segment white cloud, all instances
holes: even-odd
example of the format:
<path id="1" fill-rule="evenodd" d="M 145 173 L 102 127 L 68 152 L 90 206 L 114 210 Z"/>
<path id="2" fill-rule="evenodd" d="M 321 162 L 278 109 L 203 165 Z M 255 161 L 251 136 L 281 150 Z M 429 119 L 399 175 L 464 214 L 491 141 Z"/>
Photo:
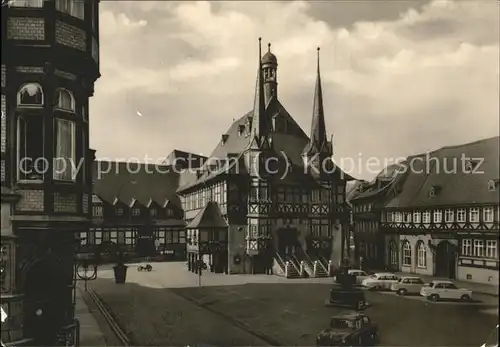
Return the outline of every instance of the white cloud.
<path id="1" fill-rule="evenodd" d="M 257 38 L 272 42 L 272 49 L 278 58 L 279 97 L 307 133 L 309 129 L 315 73 L 316 46 L 321 46 L 321 66 L 328 129 L 335 134 L 338 157 L 356 157 L 360 151 L 365 159 L 370 156 L 400 156 L 498 134 L 499 56 L 499 15 L 496 3 L 465 1 L 435 1 L 419 9 L 410 9 L 392 21 L 358 22 L 351 27 L 337 28 L 311 17 L 307 10 L 314 2 L 219 2 L 175 3 L 137 2 L 101 2 L 101 74 L 92 103 L 92 144 L 104 156 L 142 156 L 145 150 L 150 156 L 165 156 L 174 148 L 209 153 L 233 119 L 239 117 L 251 108 L 257 63 Z M 126 118 L 125 114 L 134 114 L 137 109 L 149 116 Z M 120 134 L 111 141 L 109 129 L 119 128 Z"/>

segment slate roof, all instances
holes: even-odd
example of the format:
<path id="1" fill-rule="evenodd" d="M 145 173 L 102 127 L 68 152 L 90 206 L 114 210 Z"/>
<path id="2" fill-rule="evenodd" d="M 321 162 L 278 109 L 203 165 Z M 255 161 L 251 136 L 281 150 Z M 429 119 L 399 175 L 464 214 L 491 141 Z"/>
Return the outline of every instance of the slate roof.
<path id="1" fill-rule="evenodd" d="M 222 216 L 222 214 L 219 207 L 217 203 L 210 200 L 206 205 L 195 217 L 187 226 L 188 229 L 211 228 L 225 228 L 229 226 L 226 221 Z"/>
<path id="2" fill-rule="evenodd" d="M 103 201 L 109 204 L 114 204 L 116 198 L 122 203 L 129 206 L 135 198 L 140 205 L 146 206 L 152 201 L 163 207 L 167 202 L 179 208 L 182 208 L 180 200 L 176 192 L 179 181 L 179 174 L 169 166 L 143 163 L 133 163 L 102 161 L 95 161 L 93 171 L 94 189 L 93 194 Z"/>
<path id="3" fill-rule="evenodd" d="M 309 142 L 309 138 L 300 127 L 280 102 L 278 99 L 272 99 L 266 111 L 267 115 L 273 117 L 282 117 L 287 123 L 287 132 L 273 132 L 273 147 L 277 156 L 281 156 L 285 154 L 290 163 L 296 167 L 296 172 L 303 172 L 304 162 L 302 155 L 304 149 Z M 242 117 L 233 122 L 224 134 L 228 135 L 226 142 L 219 141 L 219 142 L 205 163 L 204 167 L 216 162 L 225 163 L 225 159 L 230 155 L 234 155 L 241 159 L 241 157 L 250 144 L 250 135 L 246 136 L 247 131 L 240 135 L 239 132 L 240 126 L 247 126 L 248 119 L 252 117 L 254 111 L 249 111 Z M 182 191 L 213 178 L 219 174 L 228 170 L 227 166 L 221 165 L 221 168 L 216 174 L 212 169 L 211 174 L 206 173 L 198 178 L 193 170 L 189 170 L 181 174 L 180 183 L 178 191 Z M 242 159 L 238 164 L 238 169 L 241 174 L 245 174 L 247 171 Z M 343 172 L 339 169 L 347 180 L 354 180 L 351 176 Z M 236 160 L 231 160 L 232 165 L 236 167 Z"/>
<path id="4" fill-rule="evenodd" d="M 401 193 L 388 202 L 386 207 L 391 208 L 418 207 L 451 205 L 480 204 L 499 204 L 499 196 L 498 191 L 488 191 L 488 182 L 499 178 L 500 138 L 499 136 L 461 145 L 444 147 L 431 153 L 418 155 L 408 158 L 407 163 L 412 163 L 414 170 L 407 170 L 406 177 L 401 187 Z M 476 159 L 478 167 L 476 173 L 467 173 L 462 168 L 462 157 Z M 428 194 L 433 186 L 439 188 L 435 197 Z M 453 170 L 454 166 L 458 170 Z"/>
<path id="5" fill-rule="evenodd" d="M 165 158 L 162 164 L 172 166 L 176 165 L 178 167 L 186 167 L 186 164 L 189 164 L 192 168 L 196 168 L 202 166 L 207 159 L 207 157 L 202 155 L 192 153 L 175 149 Z M 189 163 L 185 160 L 190 159 Z"/>
<path id="6" fill-rule="evenodd" d="M 394 186 L 397 181 L 398 183 L 404 174 L 405 173 L 399 173 L 398 168 L 402 169 L 405 162 L 402 163 L 389 165 L 385 168 L 370 182 L 364 182 L 358 185 L 358 189 L 361 184 L 363 187 L 363 191 L 359 191 L 351 196 L 351 202 L 355 202 L 364 199 L 374 197 L 387 192 Z"/>

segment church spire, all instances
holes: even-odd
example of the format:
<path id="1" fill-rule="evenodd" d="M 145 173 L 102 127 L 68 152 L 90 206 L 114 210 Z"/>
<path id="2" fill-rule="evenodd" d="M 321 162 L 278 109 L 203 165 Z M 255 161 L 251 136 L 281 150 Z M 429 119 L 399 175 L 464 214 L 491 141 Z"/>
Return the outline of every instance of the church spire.
<path id="1" fill-rule="evenodd" d="M 265 113 L 265 103 L 264 86 L 262 66 L 261 38 L 259 38 L 259 59 L 257 77 L 255 95 L 253 112 L 252 129 L 252 136 L 259 138 L 263 136 L 267 136 L 268 128 L 269 130 L 268 123 Z"/>
<path id="2" fill-rule="evenodd" d="M 317 51 L 317 75 L 314 98 L 313 111 L 310 139 L 309 143 L 306 149 L 307 154 L 314 154 L 319 153 L 326 149 L 327 141 L 325 120 L 324 116 L 323 101 L 321 81 L 320 70 L 320 60 L 319 55 L 320 49 L 318 46 Z"/>

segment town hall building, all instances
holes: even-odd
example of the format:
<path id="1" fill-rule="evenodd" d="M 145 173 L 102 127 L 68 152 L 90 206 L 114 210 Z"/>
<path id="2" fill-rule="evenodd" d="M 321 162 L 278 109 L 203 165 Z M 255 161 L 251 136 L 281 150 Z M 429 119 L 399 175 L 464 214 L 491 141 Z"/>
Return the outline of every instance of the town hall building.
<path id="1" fill-rule="evenodd" d="M 208 257 L 211 268 L 231 274 L 246 273 L 272 273 L 289 277 L 324 276 L 340 263 L 344 256 L 348 223 L 348 215 L 345 205 L 346 181 L 353 180 L 332 162 L 333 144 L 327 138 L 319 63 L 319 48 L 316 86 L 314 96 L 311 131 L 308 137 L 281 103 L 279 98 L 277 73 L 278 64 L 276 56 L 271 52 L 269 43 L 268 52 L 263 56 L 259 55 L 254 108 L 232 123 L 203 166 L 196 170 L 189 170 L 181 174 L 177 193 L 181 196 L 186 222 L 186 237 L 189 269 L 196 272 L 200 259 Z"/>

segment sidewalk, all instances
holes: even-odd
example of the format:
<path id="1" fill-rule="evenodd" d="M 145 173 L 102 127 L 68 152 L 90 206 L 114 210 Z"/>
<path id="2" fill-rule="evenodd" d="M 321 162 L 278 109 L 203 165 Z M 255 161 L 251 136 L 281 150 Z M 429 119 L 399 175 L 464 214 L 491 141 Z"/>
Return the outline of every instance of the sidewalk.
<path id="1" fill-rule="evenodd" d="M 456 280 L 452 280 L 456 285 L 458 287 L 465 288 L 473 291 L 473 293 L 485 294 L 499 297 L 499 285 L 478 283 L 465 281 Z M 449 278 L 442 278 L 431 276 L 416 274 L 400 272 L 394 273 L 398 276 L 417 276 L 421 278 L 425 282 L 429 282 L 433 280 L 445 280 L 449 281 Z"/>
<path id="2" fill-rule="evenodd" d="M 76 296 L 75 317 L 79 320 L 80 324 L 80 346 L 84 347 L 89 346 L 106 346 L 107 344 L 104 335 L 84 299 L 80 288 L 76 288 Z"/>

